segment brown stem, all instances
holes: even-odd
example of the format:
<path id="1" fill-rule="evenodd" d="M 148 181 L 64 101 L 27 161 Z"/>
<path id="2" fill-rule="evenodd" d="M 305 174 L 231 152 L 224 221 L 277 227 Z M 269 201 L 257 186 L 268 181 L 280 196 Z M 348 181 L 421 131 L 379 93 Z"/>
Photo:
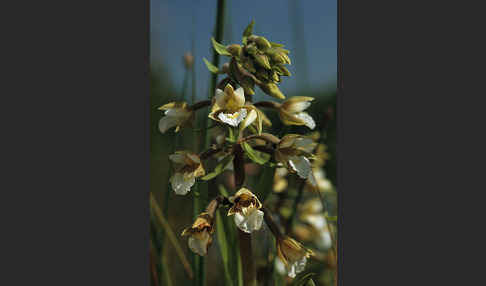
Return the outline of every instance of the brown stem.
<path id="1" fill-rule="evenodd" d="M 194 104 L 188 107 L 190 110 L 194 110 L 195 111 L 199 109 L 210 105 L 211 104 L 211 100 L 203 100 L 205 101 L 201 101 Z"/>
<path id="2" fill-rule="evenodd" d="M 239 242 L 240 252 L 242 262 L 243 278 L 243 285 L 248 286 L 257 286 L 256 274 L 256 270 L 252 254 L 251 235 L 242 231 L 238 229 Z"/>
<path id="3" fill-rule="evenodd" d="M 273 148 L 269 148 L 265 146 L 257 145 L 259 146 L 253 146 L 252 148 L 255 150 L 259 151 L 272 155 L 274 153 L 274 149 Z"/>
<path id="4" fill-rule="evenodd" d="M 264 140 L 273 144 L 278 144 L 280 141 L 281 140 L 277 137 L 271 134 L 267 133 L 261 133 L 260 135 L 256 134 L 248 136 L 237 141 L 240 143 L 253 139 L 260 139 Z"/>
<path id="5" fill-rule="evenodd" d="M 242 148 L 240 144 L 235 144 L 233 152 L 234 156 L 233 162 L 234 170 L 235 184 L 236 190 L 239 190 L 243 185 L 245 180 L 244 159 L 244 153 Z"/>
<path id="6" fill-rule="evenodd" d="M 221 151 L 223 149 L 221 148 L 211 148 L 209 149 L 204 151 L 199 154 L 200 159 L 203 160 L 207 159 L 211 156 Z"/>
<path id="7" fill-rule="evenodd" d="M 261 107 L 268 108 L 279 109 L 281 105 L 281 104 L 276 102 L 270 101 L 261 101 L 253 104 L 256 107 Z"/>
<path id="8" fill-rule="evenodd" d="M 266 207 L 262 207 L 262 209 L 261 209 L 264 213 L 264 218 L 265 222 L 273 234 L 276 238 L 282 237 L 283 235 L 281 231 L 278 226 L 273 219 L 270 212 L 269 211 Z"/>

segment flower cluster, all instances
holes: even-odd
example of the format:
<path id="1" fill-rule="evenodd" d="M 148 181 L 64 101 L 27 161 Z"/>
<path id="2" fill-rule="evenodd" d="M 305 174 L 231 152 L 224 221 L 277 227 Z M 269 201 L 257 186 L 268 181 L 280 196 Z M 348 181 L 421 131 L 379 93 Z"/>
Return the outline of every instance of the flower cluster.
<path id="1" fill-rule="evenodd" d="M 297 179 L 311 187 L 325 188 L 325 177 L 322 167 L 327 157 L 324 145 L 319 145 L 314 137 L 297 134 L 285 134 L 280 138 L 263 130 L 273 124 L 260 108 L 273 109 L 283 125 L 305 126 L 313 130 L 317 124 L 307 111 L 314 98 L 302 96 L 290 97 L 282 102 L 268 101 L 252 102 L 252 96 L 256 85 L 266 94 L 279 99 L 285 99 L 284 95 L 278 87 L 282 76 L 291 76 L 285 65 L 290 64 L 289 51 L 285 50 L 281 44 L 270 42 L 266 38 L 252 34 L 253 21 L 243 33 L 242 45 L 236 44 L 225 46 L 212 40 L 215 51 L 231 58 L 221 69 L 204 60 L 210 72 L 228 75 L 215 86 L 214 95 L 207 100 L 194 102 L 190 106 L 185 102 L 172 102 L 159 107 L 165 113 L 159 122 L 159 129 L 163 133 L 175 126 L 175 133 L 185 126 L 191 126 L 197 111 L 209 106 L 208 117 L 219 130 L 212 146 L 199 154 L 184 150 L 175 152 L 168 157 L 174 168 L 169 181 L 174 192 L 179 195 L 187 195 L 198 180 L 210 181 L 226 171 L 232 172 L 234 177 L 234 194 L 226 196 L 219 196 L 211 200 L 205 211 L 199 214 L 192 225 L 182 231 L 182 236 L 188 237 L 188 246 L 195 254 L 206 256 L 213 239 L 215 214 L 218 207 L 228 207 L 227 216 L 232 216 L 234 223 L 240 232 L 249 234 L 262 229 L 264 220 L 276 239 L 277 254 L 288 276 L 293 278 L 304 269 L 308 259 L 313 255 L 312 251 L 280 231 L 279 227 L 274 223 L 265 204 L 265 197 L 261 197 L 262 201 L 246 186 L 245 175 L 245 161 L 252 161 L 255 166 L 260 165 L 275 167 L 275 179 L 273 188 L 275 192 L 285 192 L 288 188 L 287 176 L 292 175 Z M 326 227 L 318 213 L 303 208 L 299 219 L 325 234 Z M 187 69 L 191 68 L 193 59 L 187 54 L 185 58 Z M 326 247 L 330 240 L 321 235 Z M 255 194 L 268 194 L 267 190 L 260 190 Z M 203 168 L 206 160 L 213 160 L 205 164 L 209 169 Z"/>

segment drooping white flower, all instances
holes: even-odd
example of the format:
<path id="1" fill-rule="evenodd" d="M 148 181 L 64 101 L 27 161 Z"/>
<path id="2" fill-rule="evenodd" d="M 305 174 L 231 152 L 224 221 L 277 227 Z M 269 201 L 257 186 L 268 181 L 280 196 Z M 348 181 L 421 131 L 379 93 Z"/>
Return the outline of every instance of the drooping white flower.
<path id="1" fill-rule="evenodd" d="M 235 195 L 229 198 L 229 201 L 234 205 L 228 210 L 228 215 L 234 215 L 234 219 L 235 223 L 239 229 L 247 233 L 250 233 L 261 228 L 263 220 L 264 214 L 261 210 L 262 205 L 256 196 L 252 192 L 245 188 L 241 188 Z"/>
<path id="2" fill-rule="evenodd" d="M 280 162 L 287 168 L 289 172 L 293 173 L 297 173 L 298 176 L 304 179 L 308 178 L 311 171 L 312 165 L 309 159 L 312 155 L 311 151 L 315 148 L 316 144 L 312 139 L 299 135 L 294 134 L 290 134 L 283 137 L 277 145 L 275 152 L 275 156 L 276 160 Z"/>
<path id="3" fill-rule="evenodd" d="M 192 110 L 190 110 L 185 102 L 172 102 L 162 106 L 157 109 L 163 110 L 165 116 L 159 120 L 159 128 L 160 132 L 165 133 L 169 129 L 176 126 L 175 132 L 179 132 L 180 128 L 188 124 L 192 119 L 194 114 Z"/>
<path id="4" fill-rule="evenodd" d="M 204 212 L 198 216 L 196 220 L 191 227 L 187 228 L 182 232 L 182 236 L 189 236 L 188 243 L 189 248 L 194 252 L 201 256 L 206 256 L 208 249 L 212 242 L 212 233 L 214 232 L 214 228 L 212 226 L 212 220 L 208 213 Z"/>
<path id="5" fill-rule="evenodd" d="M 287 271 L 287 275 L 292 278 L 295 278 L 296 275 L 304 270 L 307 260 L 313 254 L 311 250 L 307 249 L 298 242 L 288 236 L 284 237 L 277 238 L 277 254 L 279 258 L 284 264 Z"/>
<path id="6" fill-rule="evenodd" d="M 306 112 L 304 110 L 308 108 L 311 104 L 311 101 L 315 99 L 311 97 L 300 96 L 296 96 L 288 99 L 282 103 L 279 109 L 279 114 L 280 118 L 285 125 L 304 125 L 311 129 L 314 129 L 316 125 L 312 117 Z"/>
<path id="7" fill-rule="evenodd" d="M 205 171 L 202 165 L 200 158 L 195 154 L 185 151 L 178 151 L 168 157 L 174 163 L 175 167 L 175 172 L 170 179 L 171 186 L 176 194 L 181 195 L 186 195 L 194 184 L 196 179 L 197 178 L 205 175 Z"/>
<path id="8" fill-rule="evenodd" d="M 329 249 L 332 245 L 332 239 L 328 224 L 324 213 L 322 213 L 323 207 L 322 202 L 318 199 L 313 199 L 306 202 L 301 206 L 300 211 L 300 219 L 304 222 L 308 224 L 312 228 L 313 238 L 312 240 L 315 242 L 320 249 L 325 250 Z"/>

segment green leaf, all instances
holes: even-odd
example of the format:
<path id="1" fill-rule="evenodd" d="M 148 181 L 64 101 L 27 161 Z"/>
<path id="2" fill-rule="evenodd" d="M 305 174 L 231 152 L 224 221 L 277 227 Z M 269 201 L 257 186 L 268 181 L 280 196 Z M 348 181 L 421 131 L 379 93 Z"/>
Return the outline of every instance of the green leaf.
<path id="1" fill-rule="evenodd" d="M 305 275 L 292 285 L 295 286 L 315 286 L 315 284 L 311 278 L 311 276 L 315 275 L 315 273 L 309 273 Z"/>
<path id="2" fill-rule="evenodd" d="M 266 163 L 270 158 L 271 156 L 268 154 L 254 150 L 247 142 L 242 142 L 241 145 L 245 152 L 252 161 L 258 164 L 262 165 Z"/>
<path id="3" fill-rule="evenodd" d="M 230 245 L 231 237 L 230 233 L 226 231 L 226 227 L 224 221 L 220 212 L 218 210 L 216 217 L 216 235 L 219 243 L 221 254 L 224 270 L 224 276 L 226 281 L 225 285 L 234 286 L 232 277 L 235 277 L 234 269 L 235 271 L 234 262 L 234 258 L 235 260 L 234 254 Z"/>
<path id="4" fill-rule="evenodd" d="M 220 72 L 218 68 L 218 67 L 215 66 L 211 63 L 205 58 L 203 58 L 203 60 L 206 65 L 206 66 L 210 72 L 217 74 Z"/>
<path id="5" fill-rule="evenodd" d="M 246 45 L 247 41 L 247 39 L 252 33 L 254 24 L 254 20 L 252 20 L 250 24 L 246 27 L 243 33 L 242 42 L 242 43 Z"/>
<path id="6" fill-rule="evenodd" d="M 214 178 L 223 172 L 229 163 L 231 163 L 233 159 L 233 156 L 229 155 L 223 159 L 214 169 L 213 172 L 210 173 L 201 178 L 202 180 L 206 181 L 210 180 Z"/>
<path id="7" fill-rule="evenodd" d="M 219 43 L 212 37 L 211 40 L 214 48 L 217 53 L 221 55 L 231 56 L 231 54 L 226 50 L 226 46 L 223 45 Z"/>
<path id="8" fill-rule="evenodd" d="M 273 184 L 275 172 L 275 167 L 273 166 L 264 165 L 263 167 L 263 171 L 259 179 L 258 184 L 260 190 L 258 196 L 263 203 L 266 199 L 273 189 Z"/>

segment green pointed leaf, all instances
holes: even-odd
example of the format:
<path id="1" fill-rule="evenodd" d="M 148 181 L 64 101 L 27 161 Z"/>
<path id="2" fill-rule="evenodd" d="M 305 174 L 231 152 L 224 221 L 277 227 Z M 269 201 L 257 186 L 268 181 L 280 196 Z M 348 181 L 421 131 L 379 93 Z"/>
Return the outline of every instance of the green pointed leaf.
<path id="1" fill-rule="evenodd" d="M 219 43 L 212 37 L 211 39 L 213 46 L 213 47 L 218 54 L 222 55 L 231 56 L 231 54 L 226 50 L 226 46 L 223 45 Z"/>
<path id="2" fill-rule="evenodd" d="M 243 33 L 242 42 L 242 43 L 246 45 L 247 41 L 247 39 L 252 33 L 254 24 L 254 20 L 252 20 L 250 24 L 246 27 Z"/>
<path id="3" fill-rule="evenodd" d="M 268 154 L 254 150 L 247 142 L 243 142 L 241 145 L 245 152 L 252 161 L 258 164 L 262 165 L 266 163 L 270 158 L 271 156 Z"/>
<path id="4" fill-rule="evenodd" d="M 219 69 L 211 63 L 205 58 L 203 58 L 203 60 L 206 65 L 206 66 L 210 72 L 217 74 L 220 73 Z"/>
<path id="5" fill-rule="evenodd" d="M 228 164 L 232 162 L 233 156 L 229 155 L 223 159 L 214 169 L 213 172 L 209 173 L 203 177 L 201 179 L 205 181 L 211 180 L 220 174 L 225 170 L 228 165 Z"/>

